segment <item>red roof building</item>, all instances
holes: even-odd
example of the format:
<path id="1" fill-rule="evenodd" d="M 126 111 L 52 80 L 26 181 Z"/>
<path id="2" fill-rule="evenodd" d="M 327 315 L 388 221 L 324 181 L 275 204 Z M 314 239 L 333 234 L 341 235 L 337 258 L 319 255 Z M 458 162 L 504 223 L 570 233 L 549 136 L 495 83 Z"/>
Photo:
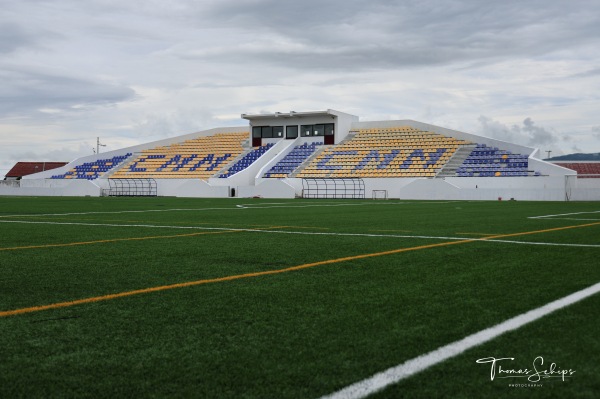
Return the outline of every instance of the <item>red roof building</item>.
<path id="1" fill-rule="evenodd" d="M 573 170 L 577 172 L 578 177 L 583 178 L 587 177 L 590 178 L 600 178 L 600 162 L 574 162 L 576 161 L 568 162 L 564 162 L 553 162 L 554 164 Z"/>
<path id="2" fill-rule="evenodd" d="M 5 179 L 20 179 L 21 177 L 61 167 L 67 164 L 67 162 L 19 162 L 14 165 L 12 169 L 6 174 Z"/>

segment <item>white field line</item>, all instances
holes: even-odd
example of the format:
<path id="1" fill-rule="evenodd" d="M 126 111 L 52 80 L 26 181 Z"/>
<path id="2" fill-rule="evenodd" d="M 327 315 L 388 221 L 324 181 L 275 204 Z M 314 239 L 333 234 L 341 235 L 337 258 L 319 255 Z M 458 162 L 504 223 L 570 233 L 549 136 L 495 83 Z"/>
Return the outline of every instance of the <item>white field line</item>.
<path id="1" fill-rule="evenodd" d="M 236 207 L 248 209 L 260 209 L 283 208 L 297 208 L 320 207 L 350 206 L 375 205 L 403 205 L 410 204 L 410 202 L 399 202 L 381 202 L 380 203 L 374 202 L 339 203 L 324 204 L 322 203 L 318 204 L 312 203 L 305 205 L 291 205 L 283 203 L 276 203 L 254 204 L 244 204 L 236 205 Z M 420 202 L 420 204 L 426 203 L 429 204 L 443 204 L 457 202 L 455 201 L 434 201 L 430 202 Z M 263 206 L 265 205 L 282 205 L 280 206 Z"/>
<path id="2" fill-rule="evenodd" d="M 75 215 L 79 216 L 84 215 L 115 214 L 140 213 L 160 212 L 183 211 L 197 211 L 220 210 L 236 210 L 241 208 L 200 208 L 196 209 L 162 209 L 140 210 L 114 211 L 81 212 L 61 213 L 35 214 L 6 215 L 0 216 L 0 218 L 30 217 L 55 216 L 71 216 Z"/>
<path id="3" fill-rule="evenodd" d="M 373 205 L 381 206 L 382 205 L 401 205 L 412 204 L 409 202 L 358 202 L 336 203 L 306 203 L 307 205 L 287 205 L 283 203 L 245 204 L 240 204 L 229 207 L 201 208 L 182 209 L 178 208 L 162 209 L 135 210 L 115 211 L 74 212 L 66 213 L 29 214 L 0 215 L 0 218 L 30 217 L 53 216 L 91 215 L 110 214 L 145 213 L 162 212 L 197 211 L 230 210 L 251 209 L 291 208 L 324 207 L 356 206 Z M 434 201 L 430 202 L 421 202 L 419 203 L 440 204 L 452 203 L 457 201 Z M 265 205 L 277 205 L 275 206 L 263 206 Z"/>
<path id="4" fill-rule="evenodd" d="M 478 346 L 494 339 L 501 335 L 519 328 L 558 310 L 573 304 L 600 292 L 600 282 L 587 288 L 507 320 L 501 323 L 439 348 L 433 351 L 417 357 L 378 373 L 371 377 L 348 386 L 336 392 L 321 398 L 322 399 L 359 399 L 367 396 L 451 358 L 455 357 L 472 348 Z"/>
<path id="5" fill-rule="evenodd" d="M 572 247 L 583 247 L 596 248 L 600 248 L 600 244 L 584 244 L 562 243 L 536 242 L 519 241 L 511 240 L 491 239 L 487 240 L 484 238 L 480 239 L 475 239 L 475 241 L 482 241 L 504 243 L 516 244 L 529 245 L 549 246 Z"/>
<path id="6" fill-rule="evenodd" d="M 594 218 L 596 219 L 590 218 L 562 218 L 555 217 L 551 218 L 548 218 L 543 220 L 560 220 L 579 221 L 600 221 L 600 218 Z"/>
<path id="7" fill-rule="evenodd" d="M 347 233 L 325 232 L 292 231 L 286 230 L 273 230 L 242 228 L 211 227 L 195 226 L 177 226 L 163 225 L 141 224 L 119 224 L 97 223 L 67 222 L 26 221 L 0 220 L 0 223 L 31 224 L 56 225 L 91 226 L 98 227 L 118 227 L 141 228 L 173 229 L 223 231 L 246 232 L 251 232 L 275 234 L 311 235 L 324 236 L 357 237 L 386 238 L 423 239 L 446 240 L 468 240 L 473 241 L 506 243 L 526 245 L 554 246 L 573 247 L 583 247 L 600 248 L 600 244 L 579 244 L 561 243 L 531 242 L 510 240 L 462 237 L 434 236 L 416 235 L 371 234 L 367 233 Z"/>
<path id="8" fill-rule="evenodd" d="M 586 212 L 581 212 L 571 213 L 559 214 L 551 215 L 533 216 L 527 218 L 529 219 L 538 219 L 553 218 L 561 216 L 569 216 L 576 215 L 589 214 L 593 214 L 600 213 L 600 211 L 588 211 Z M 575 220 L 587 220 L 585 219 L 572 219 Z M 594 220 L 598 220 L 596 219 L 591 219 Z"/>

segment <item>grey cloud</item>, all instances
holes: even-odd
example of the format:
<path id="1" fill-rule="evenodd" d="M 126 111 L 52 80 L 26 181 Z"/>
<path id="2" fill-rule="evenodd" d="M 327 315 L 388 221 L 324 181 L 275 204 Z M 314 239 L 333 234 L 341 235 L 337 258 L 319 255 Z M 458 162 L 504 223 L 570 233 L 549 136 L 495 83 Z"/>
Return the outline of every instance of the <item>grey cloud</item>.
<path id="1" fill-rule="evenodd" d="M 521 125 L 508 126 L 503 124 L 488 117 L 480 116 L 478 120 L 480 124 L 480 133 L 485 136 L 505 141 L 513 142 L 527 145 L 537 147 L 544 145 L 551 145 L 557 143 L 559 138 L 555 133 L 545 128 L 536 125 L 534 121 L 529 117 L 524 120 Z"/>
<path id="2" fill-rule="evenodd" d="M 89 143 L 80 142 L 79 144 L 73 143 L 66 147 L 62 147 L 45 151 L 33 151 L 29 150 L 12 152 L 3 154 L 3 159 L 7 165 L 13 165 L 17 162 L 37 161 L 40 162 L 69 162 L 79 157 L 92 154 L 93 153 L 92 149 L 95 143 L 91 139 Z"/>
<path id="3" fill-rule="evenodd" d="M 523 127 L 520 128 L 523 132 L 527 134 L 529 138 L 529 144 L 534 146 L 554 144 L 557 140 L 557 137 L 553 133 L 546 129 L 535 125 L 531 118 L 526 118 L 523 122 Z"/>
<path id="4" fill-rule="evenodd" d="M 202 9 L 202 15 L 210 14 L 213 25 L 233 26 L 253 32 L 269 32 L 302 46 L 301 51 L 276 47 L 266 40 L 262 45 L 246 50 L 245 59 L 283 64 L 293 68 L 336 69 L 386 68 L 449 64 L 455 62 L 477 62 L 490 59 L 502 59 L 508 55 L 530 57 L 572 47 L 575 42 L 579 46 L 599 40 L 600 30 L 596 15 L 600 15 L 600 4 L 577 0 L 566 8 L 562 2 L 530 1 L 479 2 L 475 1 L 427 1 L 403 2 L 378 0 L 369 2 L 357 1 L 343 2 L 310 0 L 301 2 L 270 0 L 247 2 L 218 2 L 210 10 Z"/>
<path id="5" fill-rule="evenodd" d="M 594 126 L 596 127 L 592 127 L 593 136 L 599 140 L 600 140 L 600 126 Z"/>
<path id="6" fill-rule="evenodd" d="M 0 22 L 0 54 L 10 53 L 22 47 L 33 45 L 36 41 L 35 37 L 16 24 L 4 22 Z"/>
<path id="7" fill-rule="evenodd" d="M 0 87 L 0 116 L 6 116 L 32 113 L 44 108 L 49 108 L 55 110 L 73 110 L 77 107 L 108 105 L 132 99 L 136 94 L 131 88 L 95 81 L 37 71 L 0 68 L 0 79 L 3 83 Z"/>
<path id="8" fill-rule="evenodd" d="M 596 68 L 588 70 L 587 71 L 571 75 L 570 77 L 573 78 L 580 78 L 595 77 L 600 75 L 600 68 Z"/>
<path id="9" fill-rule="evenodd" d="M 480 133 L 485 136 L 508 142 L 512 142 L 516 141 L 515 135 L 518 134 L 515 127 L 511 128 L 503 124 L 488 117 L 484 116 L 480 116 L 478 120 L 481 126 L 480 129 Z"/>
<path id="10" fill-rule="evenodd" d="M 579 147 L 577 145 L 573 145 L 571 148 L 572 152 L 577 153 L 583 153 L 583 150 Z"/>
<path id="11" fill-rule="evenodd" d="M 163 137 L 178 134 L 191 133 L 209 127 L 219 126 L 220 121 L 216 120 L 212 112 L 204 110 L 195 110 L 180 110 L 168 112 L 164 112 L 159 115 L 147 115 L 145 119 L 136 122 L 134 129 L 138 136 L 152 136 Z"/>

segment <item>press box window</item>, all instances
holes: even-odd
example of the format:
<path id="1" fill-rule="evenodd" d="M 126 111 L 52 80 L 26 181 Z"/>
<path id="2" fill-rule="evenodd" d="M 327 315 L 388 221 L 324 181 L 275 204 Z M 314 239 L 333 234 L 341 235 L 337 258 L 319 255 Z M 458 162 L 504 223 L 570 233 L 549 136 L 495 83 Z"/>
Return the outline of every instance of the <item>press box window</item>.
<path id="1" fill-rule="evenodd" d="M 261 127 L 259 126 L 257 126 L 252 128 L 252 137 L 255 138 L 260 138 L 261 136 Z"/>
<path id="2" fill-rule="evenodd" d="M 286 126 L 286 139 L 294 139 L 298 137 L 298 126 Z"/>
<path id="3" fill-rule="evenodd" d="M 269 138 L 273 137 L 273 128 L 269 126 L 264 126 L 266 127 L 262 127 L 262 138 Z"/>
<path id="4" fill-rule="evenodd" d="M 271 137 L 279 138 L 283 138 L 283 126 L 273 126 L 272 129 L 273 136 Z"/>
<path id="5" fill-rule="evenodd" d="M 301 130 L 301 136 L 304 137 L 313 136 L 314 125 L 302 125 Z"/>
<path id="6" fill-rule="evenodd" d="M 325 126 L 322 124 L 316 124 L 318 125 L 314 125 L 314 136 L 324 136 Z"/>

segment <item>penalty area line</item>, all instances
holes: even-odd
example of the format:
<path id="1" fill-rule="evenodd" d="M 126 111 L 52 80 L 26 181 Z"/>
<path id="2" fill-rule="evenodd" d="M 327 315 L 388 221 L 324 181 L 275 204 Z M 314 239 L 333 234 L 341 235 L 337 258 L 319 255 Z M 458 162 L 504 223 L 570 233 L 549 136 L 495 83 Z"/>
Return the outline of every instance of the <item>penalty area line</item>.
<path id="1" fill-rule="evenodd" d="M 401 364 L 378 373 L 371 377 L 355 383 L 329 395 L 321 397 L 321 399 L 360 399 L 379 391 L 440 363 L 457 356 L 470 349 L 492 340 L 499 336 L 535 321 L 549 314 L 573 304 L 600 292 L 600 282 L 596 284 L 557 300 L 507 320 L 494 326 L 468 336 L 461 340 L 456 341 L 425 354 L 409 360 Z"/>

